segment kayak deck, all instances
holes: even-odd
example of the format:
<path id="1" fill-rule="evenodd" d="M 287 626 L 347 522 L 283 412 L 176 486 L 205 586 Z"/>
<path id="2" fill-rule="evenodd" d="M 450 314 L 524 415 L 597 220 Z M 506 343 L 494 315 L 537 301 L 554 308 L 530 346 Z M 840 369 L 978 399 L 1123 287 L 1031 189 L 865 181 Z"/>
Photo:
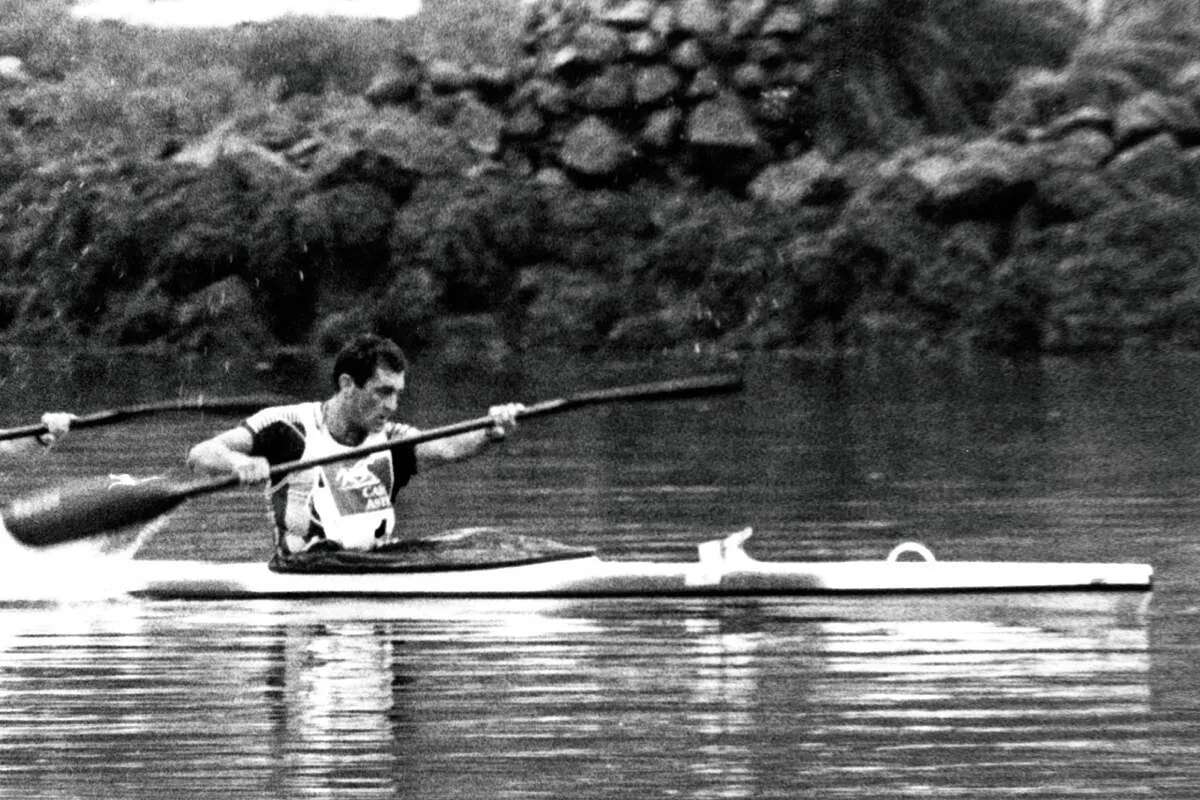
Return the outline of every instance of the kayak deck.
<path id="1" fill-rule="evenodd" d="M 1148 591 L 1152 586 L 1150 565 L 1126 563 L 939 561 L 921 545 L 905 542 L 883 560 L 792 562 L 759 561 L 746 554 L 742 546 L 752 533 L 749 529 L 700 545 L 698 561 L 672 562 L 607 560 L 588 555 L 518 565 L 397 572 L 331 573 L 321 574 L 272 572 L 265 563 L 148 560 L 129 562 L 128 594 L 158 599 L 486 597 L 533 597 L 815 595 L 973 592 L 1082 591 Z M 922 560 L 902 560 L 906 554 L 918 555 Z"/>

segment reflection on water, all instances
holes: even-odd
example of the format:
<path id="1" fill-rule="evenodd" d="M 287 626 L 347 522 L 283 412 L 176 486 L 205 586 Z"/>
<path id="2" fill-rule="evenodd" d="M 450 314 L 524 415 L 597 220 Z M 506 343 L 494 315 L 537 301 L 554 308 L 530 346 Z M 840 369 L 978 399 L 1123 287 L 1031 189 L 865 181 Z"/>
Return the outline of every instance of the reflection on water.
<path id="1" fill-rule="evenodd" d="M 139 797 L 235 795 L 274 797 L 509 797 L 585 795 L 719 797 L 799 796 L 795 792 L 873 793 L 885 785 L 894 796 L 924 796 L 932 785 L 957 797 L 1000 797 L 1025 787 L 1107 787 L 1133 797 L 1151 776 L 1147 634 L 1139 595 L 1082 595 L 1042 608 L 980 599 L 967 619 L 930 620 L 912 610 L 884 620 L 856 600 L 803 603 L 594 600 L 367 603 L 94 603 L 0 610 L 0 752 L 4 753 L 0 787 L 21 787 L 25 797 Z"/>
<path id="2" fill-rule="evenodd" d="M 1200 765 L 1200 363 L 1151 361 L 1118 365 L 781 361 L 746 362 L 748 392 L 719 400 L 603 408 L 529 423 L 494 456 L 418 476 L 404 493 L 403 519 L 413 533 L 490 524 L 634 558 L 692 558 L 697 543 L 752 525 L 751 554 L 767 559 L 882 558 L 899 540 L 923 540 L 940 558 L 1151 562 L 1157 581 L 1152 600 L 1138 593 L 770 601 L 526 601 L 359 603 L 213 603 L 83 602 L 83 588 L 106 579 L 112 564 L 81 548 L 69 566 L 5 562 L 0 598 L 0 798 L 590 798 L 1138 797 L 1195 798 Z M 0 353 L 0 414 L 16 425 L 50 407 L 88 410 L 191 393 L 289 392 L 319 397 L 327 379 L 302 363 L 266 371 L 71 359 L 62 364 Z M 422 426 L 477 416 L 491 401 L 554 398 L 572 390 L 681 376 L 724 366 L 699 360 L 633 364 L 537 363 L 503 375 L 439 373 L 417 363 L 403 413 Z M 0 473 L 4 497 L 71 476 L 126 472 L 144 476 L 179 470 L 187 446 L 232 423 L 214 416 L 182 416 L 80 431 L 49 454 Z M 181 505 L 141 549 L 139 558 L 263 559 L 269 551 L 266 510 L 259 492 L 231 491 Z"/>

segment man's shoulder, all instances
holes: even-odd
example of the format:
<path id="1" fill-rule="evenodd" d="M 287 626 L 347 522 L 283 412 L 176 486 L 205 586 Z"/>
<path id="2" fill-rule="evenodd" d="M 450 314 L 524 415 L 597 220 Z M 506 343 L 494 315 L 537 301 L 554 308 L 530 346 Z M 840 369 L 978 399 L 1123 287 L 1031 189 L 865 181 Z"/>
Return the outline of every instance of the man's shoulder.
<path id="1" fill-rule="evenodd" d="M 314 401 L 268 407 L 260 410 L 245 419 L 244 425 L 253 432 L 261 430 L 275 423 L 297 426 L 303 429 L 315 417 L 321 403 Z"/>

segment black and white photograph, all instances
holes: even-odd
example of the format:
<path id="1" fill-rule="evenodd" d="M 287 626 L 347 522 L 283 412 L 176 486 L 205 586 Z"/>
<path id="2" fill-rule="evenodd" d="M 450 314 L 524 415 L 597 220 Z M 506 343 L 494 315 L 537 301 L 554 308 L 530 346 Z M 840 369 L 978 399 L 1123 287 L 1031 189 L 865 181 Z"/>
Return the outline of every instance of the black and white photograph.
<path id="1" fill-rule="evenodd" d="M 0 800 L 1195 800 L 1200 794 L 1200 564 L 1200 0 L 0 0 Z"/>

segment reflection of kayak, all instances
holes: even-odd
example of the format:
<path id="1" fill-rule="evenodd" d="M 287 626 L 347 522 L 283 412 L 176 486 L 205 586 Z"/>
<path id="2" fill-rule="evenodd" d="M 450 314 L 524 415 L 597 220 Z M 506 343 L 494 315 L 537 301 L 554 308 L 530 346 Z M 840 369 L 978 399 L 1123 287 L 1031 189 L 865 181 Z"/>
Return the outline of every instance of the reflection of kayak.
<path id="1" fill-rule="evenodd" d="M 293 572 L 273 571 L 267 564 L 153 560 L 129 562 L 127 589 L 132 594 L 160 599 L 206 599 L 336 597 L 524 597 L 810 595 L 975 592 L 1086 591 L 1146 591 L 1151 587 L 1152 569 L 1145 564 L 1120 563 L 936 561 L 922 545 L 907 544 L 896 547 L 887 559 L 815 562 L 758 561 L 742 549 L 751 532 L 747 530 L 701 545 L 699 560 L 686 562 L 604 560 L 589 552 L 552 544 L 546 553 L 513 552 L 511 547 L 500 547 L 503 561 L 453 558 L 441 564 L 426 558 L 410 566 L 354 569 L 339 561 L 326 569 L 310 563 Z"/>

